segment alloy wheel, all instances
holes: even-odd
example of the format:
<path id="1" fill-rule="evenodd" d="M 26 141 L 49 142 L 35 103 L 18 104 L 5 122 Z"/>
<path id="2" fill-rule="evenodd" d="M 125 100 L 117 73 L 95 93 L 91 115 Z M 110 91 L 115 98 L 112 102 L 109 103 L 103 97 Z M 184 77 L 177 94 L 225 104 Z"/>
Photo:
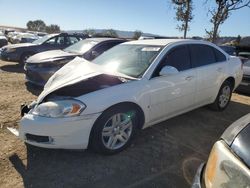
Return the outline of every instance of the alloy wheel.
<path id="1" fill-rule="evenodd" d="M 130 139 L 133 127 L 132 123 L 131 116 L 125 113 L 118 113 L 116 114 L 115 114 L 110 118 L 108 120 L 105 124 L 103 129 L 102 132 L 102 141 L 105 147 L 109 149 L 114 150 L 118 149 L 124 146 L 128 141 Z"/>
<path id="2" fill-rule="evenodd" d="M 224 108 L 228 103 L 230 99 L 231 93 L 231 88 L 227 85 L 226 85 L 222 88 L 221 95 L 219 97 L 219 106 L 222 108 Z"/>

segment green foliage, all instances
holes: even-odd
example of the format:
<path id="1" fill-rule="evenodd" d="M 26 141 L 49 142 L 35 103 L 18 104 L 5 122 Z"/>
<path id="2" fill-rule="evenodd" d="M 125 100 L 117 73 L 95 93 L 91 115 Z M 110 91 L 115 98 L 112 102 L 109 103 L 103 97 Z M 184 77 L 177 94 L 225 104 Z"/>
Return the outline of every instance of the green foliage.
<path id="1" fill-rule="evenodd" d="M 118 36 L 118 35 L 115 30 L 111 29 L 107 30 L 104 32 L 105 37 L 106 36 L 113 37 L 117 38 Z"/>
<path id="2" fill-rule="evenodd" d="M 45 22 L 41 20 L 36 20 L 32 21 L 28 21 L 26 25 L 28 30 L 33 31 L 43 32 L 52 33 L 56 33 L 60 32 L 60 26 L 59 26 L 55 24 L 53 24 L 46 26 Z"/>
<path id="3" fill-rule="evenodd" d="M 52 25 L 46 26 L 46 32 L 50 34 L 53 33 L 59 33 L 60 31 L 60 26 L 59 26 L 55 24 L 50 24 Z"/>
<path id="4" fill-rule="evenodd" d="M 115 30 L 111 29 L 107 30 L 106 30 L 100 33 L 96 33 L 93 35 L 91 36 L 96 37 L 108 37 L 117 38 L 118 36 L 118 35 Z"/>
<path id="5" fill-rule="evenodd" d="M 43 32 L 46 30 L 46 23 L 45 25 L 44 21 L 40 20 L 34 20 L 36 21 L 31 21 L 27 22 L 26 27 L 27 25 L 28 30 L 32 31 L 36 31 Z"/>
<path id="6" fill-rule="evenodd" d="M 85 29 L 84 31 L 83 29 L 83 34 L 89 35 L 90 36 L 94 36 L 96 33 L 94 29 Z"/>
<path id="7" fill-rule="evenodd" d="M 134 33 L 133 39 L 137 40 L 138 39 L 141 37 L 142 33 L 142 32 L 138 30 L 137 29 Z"/>

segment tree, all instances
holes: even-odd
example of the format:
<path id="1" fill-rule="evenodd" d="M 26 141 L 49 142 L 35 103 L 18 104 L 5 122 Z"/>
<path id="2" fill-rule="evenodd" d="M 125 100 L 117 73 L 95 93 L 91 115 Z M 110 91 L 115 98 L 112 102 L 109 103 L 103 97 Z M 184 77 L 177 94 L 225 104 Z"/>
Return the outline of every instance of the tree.
<path id="1" fill-rule="evenodd" d="M 94 36 L 96 33 L 94 29 L 85 29 L 84 31 L 83 29 L 83 34 L 85 34 L 89 36 Z"/>
<path id="2" fill-rule="evenodd" d="M 33 21 L 28 21 L 28 23 L 26 25 L 28 29 L 28 30 L 33 31 L 37 31 L 44 32 L 46 29 L 46 23 L 45 25 L 44 21 L 40 20 L 37 20 Z"/>
<path id="3" fill-rule="evenodd" d="M 210 41 L 213 41 L 211 42 L 215 43 L 217 38 L 218 38 L 219 28 L 219 26 L 223 24 L 226 20 L 230 16 L 231 12 L 242 8 L 245 7 L 250 7 L 250 0 L 215 0 L 216 6 L 212 8 L 209 9 L 209 12 L 212 16 L 210 20 L 213 26 L 211 30 L 210 31 L 206 30 L 207 35 L 208 34 Z M 206 1 L 207 3 L 207 0 Z"/>
<path id="4" fill-rule="evenodd" d="M 104 34 L 104 35 L 109 37 L 113 37 L 117 38 L 118 36 L 118 35 L 115 30 L 111 29 L 109 29 L 105 31 Z"/>
<path id="5" fill-rule="evenodd" d="M 59 33 L 60 31 L 60 26 L 59 26 L 55 24 L 50 24 L 52 25 L 46 26 L 46 32 L 50 34 L 53 33 Z"/>
<path id="6" fill-rule="evenodd" d="M 133 39 L 137 39 L 136 40 L 140 38 L 142 34 L 142 32 L 138 30 L 137 29 L 134 33 Z"/>
<path id="7" fill-rule="evenodd" d="M 181 24 L 177 25 L 177 29 L 180 31 L 184 31 L 184 33 L 183 37 L 186 38 L 187 32 L 189 29 L 189 23 L 192 21 L 193 17 L 192 13 L 193 7 L 193 5 L 192 0 L 172 0 L 172 2 L 175 6 L 176 12 L 176 17 L 175 17 L 177 21 L 181 22 Z"/>
<path id="8" fill-rule="evenodd" d="M 240 45 L 241 40 L 241 36 L 239 35 L 238 35 L 235 41 L 236 46 L 237 45 Z"/>

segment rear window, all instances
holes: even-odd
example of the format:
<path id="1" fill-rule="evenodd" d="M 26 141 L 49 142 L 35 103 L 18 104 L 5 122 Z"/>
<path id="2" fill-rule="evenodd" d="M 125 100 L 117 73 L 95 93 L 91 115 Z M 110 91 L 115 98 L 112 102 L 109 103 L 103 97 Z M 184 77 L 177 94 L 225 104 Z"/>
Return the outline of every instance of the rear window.
<path id="1" fill-rule="evenodd" d="M 216 61 L 218 62 L 221 62 L 226 61 L 226 58 L 224 54 L 218 50 L 214 48 L 215 49 L 213 49 L 216 57 Z"/>
<path id="2" fill-rule="evenodd" d="M 197 44 L 193 44 L 189 45 L 189 46 L 191 57 L 191 59 L 193 67 L 198 67 L 215 63 L 217 62 L 215 54 L 212 47 L 208 46 L 209 45 Z"/>

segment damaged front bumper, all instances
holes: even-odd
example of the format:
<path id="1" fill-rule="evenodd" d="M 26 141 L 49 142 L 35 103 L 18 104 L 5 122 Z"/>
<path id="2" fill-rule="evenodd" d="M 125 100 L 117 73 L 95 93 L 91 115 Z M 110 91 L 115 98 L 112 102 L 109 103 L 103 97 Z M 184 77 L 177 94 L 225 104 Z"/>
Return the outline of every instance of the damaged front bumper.
<path id="1" fill-rule="evenodd" d="M 8 128 L 8 130 L 21 139 L 27 143 L 35 146 L 47 148 L 66 149 L 86 149 L 88 145 L 91 130 L 94 123 L 101 113 L 92 114 L 73 117 L 63 118 L 52 118 L 39 116 L 28 113 L 32 107 L 29 105 L 23 105 L 21 108 L 21 114 L 25 115 L 21 119 L 19 126 L 19 130 L 12 128 Z"/>

